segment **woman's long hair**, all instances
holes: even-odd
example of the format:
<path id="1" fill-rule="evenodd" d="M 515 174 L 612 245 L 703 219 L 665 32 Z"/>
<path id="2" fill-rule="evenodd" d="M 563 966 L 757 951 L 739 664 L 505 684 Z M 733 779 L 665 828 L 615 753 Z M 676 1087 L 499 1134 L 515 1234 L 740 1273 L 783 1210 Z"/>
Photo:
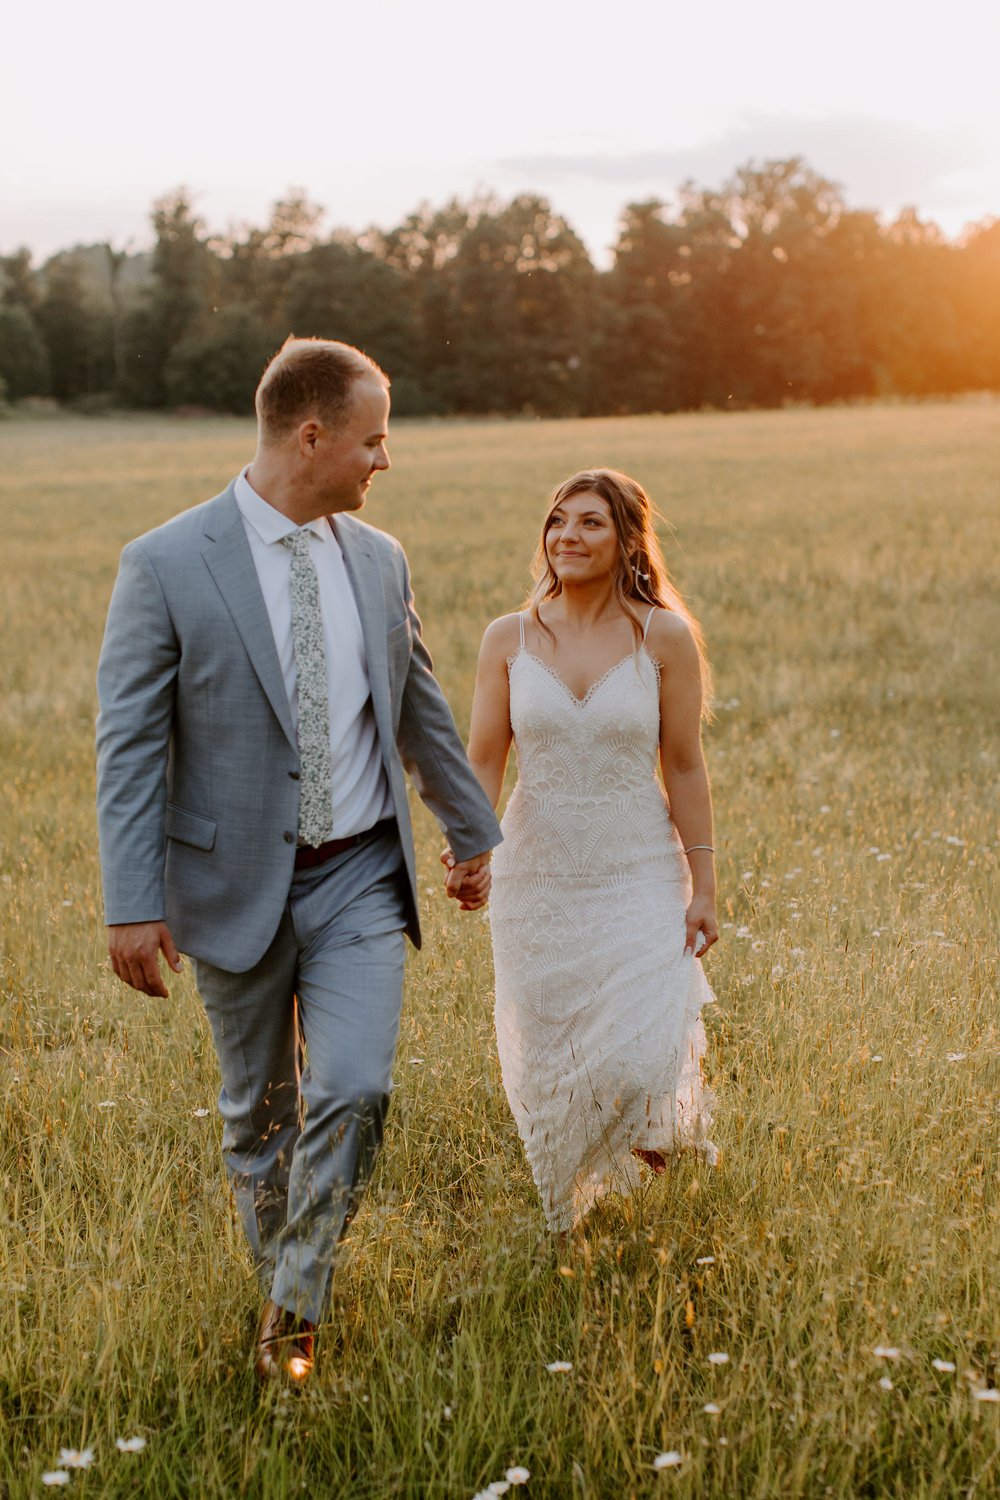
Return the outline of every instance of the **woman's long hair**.
<path id="1" fill-rule="evenodd" d="M 526 602 L 534 623 L 551 638 L 553 634 L 540 618 L 540 605 L 562 593 L 562 584 L 549 564 L 545 543 L 553 513 L 570 498 L 581 493 L 594 493 L 607 502 L 618 539 L 618 560 L 611 580 L 615 600 L 631 622 L 638 651 L 645 623 L 641 605 L 653 605 L 673 611 L 685 620 L 695 641 L 701 663 L 704 709 L 707 716 L 713 682 L 701 627 L 670 578 L 653 524 L 656 513 L 643 487 L 628 475 L 609 468 L 581 470 L 557 486 L 551 497 L 531 569 L 535 582 Z"/>

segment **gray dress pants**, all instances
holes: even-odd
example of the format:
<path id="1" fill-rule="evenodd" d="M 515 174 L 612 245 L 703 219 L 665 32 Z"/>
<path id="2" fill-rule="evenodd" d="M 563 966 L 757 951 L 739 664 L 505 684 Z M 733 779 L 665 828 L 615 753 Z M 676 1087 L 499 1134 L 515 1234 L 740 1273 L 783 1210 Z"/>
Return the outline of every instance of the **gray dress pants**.
<path id="1" fill-rule="evenodd" d="M 383 1135 L 401 1007 L 406 921 L 404 864 L 395 825 L 390 822 L 365 841 L 313 869 L 296 872 L 278 931 L 263 959 L 247 973 L 233 973 L 195 959 L 196 980 L 212 1029 L 223 1081 L 218 1105 L 224 1122 L 223 1147 L 228 1174 L 265 1294 L 297 1316 L 319 1323 L 327 1307 L 335 1250 L 373 1167 Z"/>

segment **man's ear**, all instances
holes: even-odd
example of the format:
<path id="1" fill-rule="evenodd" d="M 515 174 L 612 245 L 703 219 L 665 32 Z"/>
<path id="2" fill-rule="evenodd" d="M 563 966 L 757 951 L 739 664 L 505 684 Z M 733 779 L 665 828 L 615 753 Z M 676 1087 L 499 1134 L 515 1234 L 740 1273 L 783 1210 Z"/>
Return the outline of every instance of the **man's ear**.
<path id="1" fill-rule="evenodd" d="M 306 457 L 313 457 L 322 425 L 312 417 L 299 425 L 297 433 L 299 452 Z"/>

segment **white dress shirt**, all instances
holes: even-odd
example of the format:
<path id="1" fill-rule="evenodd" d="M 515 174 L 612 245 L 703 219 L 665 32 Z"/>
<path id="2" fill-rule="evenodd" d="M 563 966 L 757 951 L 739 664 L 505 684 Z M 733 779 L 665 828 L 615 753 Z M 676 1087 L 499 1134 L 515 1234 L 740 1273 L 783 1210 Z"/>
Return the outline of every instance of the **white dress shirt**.
<path id="1" fill-rule="evenodd" d="M 359 613 L 340 546 L 327 516 L 306 524 L 311 535 L 310 552 L 317 571 L 327 671 L 332 771 L 331 839 L 362 832 L 394 810 L 380 750 L 372 708 L 365 646 Z M 244 470 L 235 482 L 235 492 L 268 614 L 294 724 L 298 724 L 297 684 L 290 597 L 291 556 L 281 539 L 299 528 L 254 491 Z"/>

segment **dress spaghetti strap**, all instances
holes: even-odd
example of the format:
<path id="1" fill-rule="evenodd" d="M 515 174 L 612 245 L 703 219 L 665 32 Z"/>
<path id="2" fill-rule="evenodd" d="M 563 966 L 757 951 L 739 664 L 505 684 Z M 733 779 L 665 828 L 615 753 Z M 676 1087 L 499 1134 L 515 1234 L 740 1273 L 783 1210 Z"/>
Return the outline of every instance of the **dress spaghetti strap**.
<path id="1" fill-rule="evenodd" d="M 525 644 L 524 612 L 523 611 L 518 614 L 519 621 L 520 643 L 520 649 L 524 650 Z"/>
<path id="2" fill-rule="evenodd" d="M 649 626 L 657 606 L 654 605 L 649 609 L 643 630 L 643 642 L 645 643 L 647 637 Z"/>

